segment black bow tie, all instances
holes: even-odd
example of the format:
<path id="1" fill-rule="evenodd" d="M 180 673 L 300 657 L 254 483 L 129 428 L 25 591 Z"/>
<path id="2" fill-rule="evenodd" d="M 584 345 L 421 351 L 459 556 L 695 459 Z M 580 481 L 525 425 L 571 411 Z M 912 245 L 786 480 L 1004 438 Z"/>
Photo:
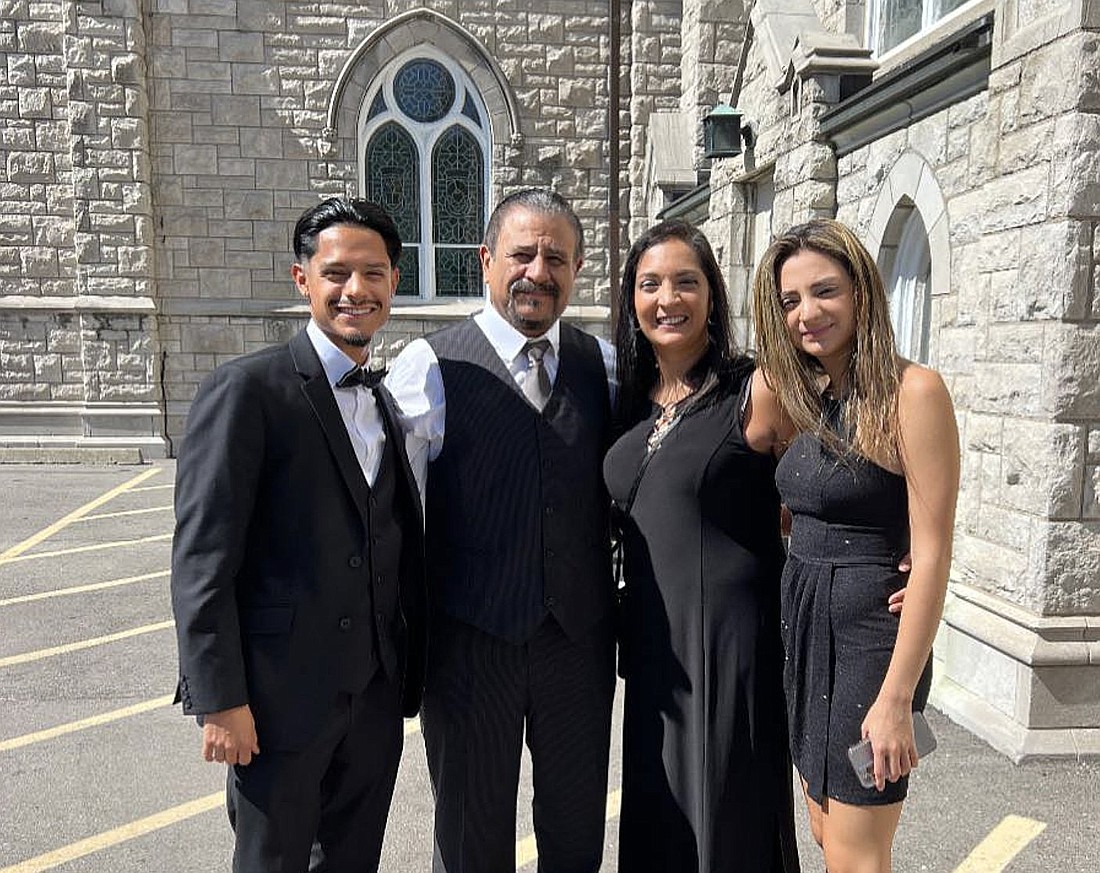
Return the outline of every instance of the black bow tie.
<path id="1" fill-rule="evenodd" d="M 381 382 L 385 374 L 385 370 L 377 369 L 369 370 L 362 367 L 356 366 L 345 373 L 338 381 L 335 387 L 340 388 L 350 388 L 358 386 L 363 386 L 367 388 L 374 388 Z"/>

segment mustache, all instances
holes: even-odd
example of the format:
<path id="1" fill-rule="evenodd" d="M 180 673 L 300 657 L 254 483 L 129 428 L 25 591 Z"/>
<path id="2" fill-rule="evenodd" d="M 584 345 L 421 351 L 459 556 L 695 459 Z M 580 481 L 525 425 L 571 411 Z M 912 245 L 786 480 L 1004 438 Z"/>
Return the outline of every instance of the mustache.
<path id="1" fill-rule="evenodd" d="M 514 298 L 516 294 L 546 294 L 551 296 L 556 299 L 560 294 L 560 290 L 555 282 L 537 283 L 525 278 L 520 278 L 512 282 L 508 288 L 508 293 L 510 298 Z"/>

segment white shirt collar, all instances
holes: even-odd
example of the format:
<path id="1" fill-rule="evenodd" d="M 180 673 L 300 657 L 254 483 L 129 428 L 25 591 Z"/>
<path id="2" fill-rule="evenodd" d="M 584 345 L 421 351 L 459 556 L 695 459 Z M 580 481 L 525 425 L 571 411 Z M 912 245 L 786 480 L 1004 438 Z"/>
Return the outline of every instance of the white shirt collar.
<path id="1" fill-rule="evenodd" d="M 508 322 L 496 309 L 490 301 L 474 318 L 490 343 L 504 361 L 511 362 L 518 356 L 527 342 L 546 338 L 550 343 L 552 353 L 557 356 L 559 352 L 560 334 L 560 321 L 556 319 L 546 333 L 540 337 L 529 337 L 523 334 Z"/>
<path id="2" fill-rule="evenodd" d="M 341 377 L 358 364 L 334 344 L 315 322 L 311 319 L 305 329 L 320 360 L 330 386 L 335 386 Z M 369 361 L 369 356 L 367 361 L 362 365 L 367 368 Z"/>

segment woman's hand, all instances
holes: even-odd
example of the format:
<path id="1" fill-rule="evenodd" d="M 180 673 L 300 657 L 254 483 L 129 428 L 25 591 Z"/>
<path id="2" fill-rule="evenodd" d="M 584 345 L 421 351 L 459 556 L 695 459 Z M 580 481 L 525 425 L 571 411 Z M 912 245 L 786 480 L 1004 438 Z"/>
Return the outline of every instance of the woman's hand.
<path id="1" fill-rule="evenodd" d="M 862 724 L 862 737 L 870 738 L 873 752 L 875 785 L 878 791 L 883 791 L 887 781 L 894 782 L 906 775 L 917 765 L 918 759 L 914 736 L 911 707 L 911 701 L 906 700 L 888 701 L 880 698 L 874 702 Z"/>

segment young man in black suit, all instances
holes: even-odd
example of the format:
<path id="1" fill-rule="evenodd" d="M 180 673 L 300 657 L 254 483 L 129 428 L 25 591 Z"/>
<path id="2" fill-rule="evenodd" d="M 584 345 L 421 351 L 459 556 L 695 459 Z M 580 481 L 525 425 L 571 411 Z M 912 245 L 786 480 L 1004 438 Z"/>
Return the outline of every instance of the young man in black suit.
<path id="1" fill-rule="evenodd" d="M 218 367 L 201 385 L 191 409 L 178 462 L 171 588 L 180 656 L 179 696 L 185 713 L 200 717 L 204 758 L 228 764 L 227 804 L 236 839 L 233 867 L 239 873 L 301 873 L 316 870 L 363 873 L 376 870 L 403 742 L 402 716 L 417 712 L 422 688 L 425 648 L 425 598 L 421 507 L 390 395 L 366 369 L 372 335 L 385 323 L 398 280 L 399 232 L 384 211 L 368 201 L 333 199 L 306 210 L 295 227 L 293 279 L 310 306 L 311 322 L 288 343 L 245 356 Z"/>

